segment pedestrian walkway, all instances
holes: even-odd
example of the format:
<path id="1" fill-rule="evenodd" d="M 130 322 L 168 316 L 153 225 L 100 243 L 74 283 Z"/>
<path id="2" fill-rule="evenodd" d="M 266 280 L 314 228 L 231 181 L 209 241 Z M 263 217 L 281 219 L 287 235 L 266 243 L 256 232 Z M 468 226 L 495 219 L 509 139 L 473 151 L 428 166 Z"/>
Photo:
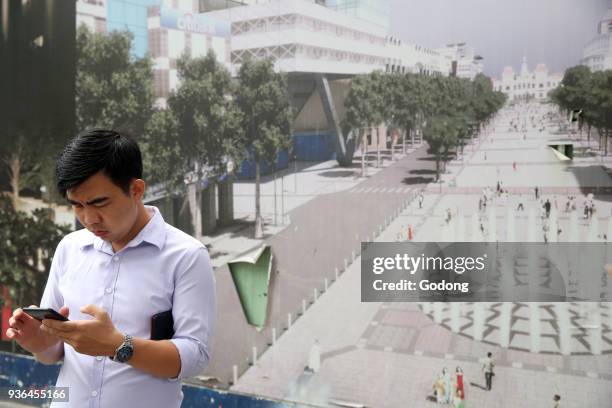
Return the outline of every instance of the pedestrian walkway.
<path id="1" fill-rule="evenodd" d="M 231 389 L 279 398 L 299 398 L 305 401 L 340 400 L 376 407 L 430 407 L 435 405 L 426 398 L 431 395 L 433 382 L 444 366 L 452 371 L 459 365 L 465 373 L 466 405 L 473 407 L 545 407 L 550 405 L 554 394 L 562 395 L 564 407 L 608 407 L 612 398 L 612 355 L 606 350 L 610 341 L 609 305 L 602 304 L 581 313 L 579 306 L 567 312 L 575 313 L 571 326 L 581 330 L 571 333 L 573 341 L 568 352 L 560 349 L 554 330 L 568 322 L 560 317 L 554 304 L 481 304 L 486 324 L 481 332 L 473 330 L 474 304 L 361 303 L 359 257 L 345 272 L 238 381 Z M 431 185 L 425 191 L 423 208 L 419 208 L 414 190 L 408 203 L 376 236 L 376 241 L 400 241 L 408 239 L 408 225 L 417 241 L 452 241 L 463 233 L 465 239 L 490 239 L 504 241 L 509 233 L 504 226 L 513 220 L 517 233 L 531 234 L 532 226 L 539 228 L 544 219 L 532 215 L 540 208 L 540 200 L 528 195 L 536 185 L 544 197 L 552 200 L 551 189 L 562 187 L 579 189 L 585 185 L 609 186 L 609 179 L 599 178 L 604 171 L 593 163 L 575 166 L 569 171 L 566 165 L 555 163 L 546 142 L 553 139 L 549 132 L 526 132 L 532 148 L 517 148 L 516 155 L 527 152 L 516 171 L 511 165 L 500 165 L 499 172 L 490 170 L 490 163 L 511 163 L 512 149 L 505 149 L 513 134 L 499 129 L 508 129 L 508 120 L 519 115 L 547 115 L 538 104 L 500 113 L 492 127 L 466 151 L 461 165 L 449 166 L 442 193 Z M 605 231 L 610 208 L 607 197 L 594 196 L 600 217 L 582 221 L 563 211 L 564 203 L 560 197 L 555 215 L 566 232 L 576 218 L 581 238 L 600 239 L 592 231 Z M 468 228 L 461 233 L 462 218 L 479 217 L 478 200 L 484 188 L 494 189 L 498 180 L 513 191 L 490 199 L 485 216 L 495 221 L 499 228 L 486 228 L 482 236 L 470 236 L 476 232 Z M 484 378 L 481 369 L 481 359 L 491 351 L 497 363 L 492 391 L 483 390 Z M 316 339 L 322 349 L 320 370 L 303 380 L 309 352 Z M 391 196 L 393 186 L 378 187 L 366 185 L 348 194 Z M 604 348 L 593 348 L 593 332 L 581 316 L 601 316 L 599 344 Z M 509 344 L 496 343 L 500 330 L 516 333 Z M 523 201 L 526 215 L 507 212 Z M 475 193 L 456 190 L 449 186 L 453 180 L 458 188 L 477 189 Z M 534 327 L 539 328 L 540 337 L 529 336 Z M 519 145 L 523 132 L 514 132 Z M 445 219 L 449 209 L 452 216 L 448 223 Z M 452 320 L 455 313 L 464 320 Z"/>

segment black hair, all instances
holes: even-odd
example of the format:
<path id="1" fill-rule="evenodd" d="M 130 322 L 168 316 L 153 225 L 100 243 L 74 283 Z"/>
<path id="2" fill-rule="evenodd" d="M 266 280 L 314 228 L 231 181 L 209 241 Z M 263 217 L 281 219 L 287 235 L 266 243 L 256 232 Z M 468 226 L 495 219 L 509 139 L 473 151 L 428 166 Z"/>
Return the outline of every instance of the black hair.
<path id="1" fill-rule="evenodd" d="M 490 353 L 489 351 L 487 354 L 488 357 L 491 357 L 492 355 L 491 351 Z"/>
<path id="2" fill-rule="evenodd" d="M 132 179 L 141 179 L 143 169 L 141 152 L 136 142 L 127 136 L 116 131 L 104 129 L 88 129 L 71 140 L 59 156 L 56 165 L 56 178 L 58 191 L 65 197 L 68 190 L 79 185 L 92 176 L 101 171 L 110 178 L 112 182 L 128 194 Z"/>

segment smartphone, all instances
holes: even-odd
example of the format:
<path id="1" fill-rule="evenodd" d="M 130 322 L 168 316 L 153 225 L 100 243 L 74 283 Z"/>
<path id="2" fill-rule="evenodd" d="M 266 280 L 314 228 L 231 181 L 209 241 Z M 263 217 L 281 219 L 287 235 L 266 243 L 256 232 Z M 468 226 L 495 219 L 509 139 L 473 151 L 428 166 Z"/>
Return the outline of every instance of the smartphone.
<path id="1" fill-rule="evenodd" d="M 22 310 L 27 314 L 32 317 L 40 321 L 44 319 L 50 319 L 62 321 L 68 321 L 68 319 L 53 309 L 49 308 L 23 308 Z"/>

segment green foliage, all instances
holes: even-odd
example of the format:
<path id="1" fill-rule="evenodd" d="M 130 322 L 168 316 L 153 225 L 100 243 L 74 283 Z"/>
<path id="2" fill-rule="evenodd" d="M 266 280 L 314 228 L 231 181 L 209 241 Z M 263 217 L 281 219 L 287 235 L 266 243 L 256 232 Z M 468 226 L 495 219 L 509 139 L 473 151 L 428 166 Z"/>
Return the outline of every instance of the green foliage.
<path id="1" fill-rule="evenodd" d="M 103 127 L 127 131 L 136 138 L 140 135 L 151 115 L 153 98 L 152 85 L 152 65 L 149 58 L 137 59 L 130 54 L 132 34 L 128 32 L 91 33 L 84 24 L 77 29 L 77 51 L 76 102 L 77 132 L 90 127 Z"/>
<path id="2" fill-rule="evenodd" d="M 366 127 L 373 127 L 383 123 L 389 126 L 397 126 L 407 132 L 413 129 L 422 129 L 427 142 L 438 161 L 445 159 L 450 149 L 463 145 L 466 138 L 471 136 L 472 132 L 492 117 L 505 104 L 505 96 L 499 92 L 494 92 L 491 80 L 482 74 L 477 75 L 473 81 L 451 77 L 431 77 L 414 74 L 387 74 L 375 73 L 354 77 L 345 102 L 346 116 L 342 126 L 345 132 Z"/>
<path id="3" fill-rule="evenodd" d="M 21 305 L 38 304 L 43 292 L 50 268 L 53 254 L 59 242 L 70 230 L 67 226 L 59 226 L 54 223 L 48 211 L 43 209 L 35 210 L 31 217 L 24 213 L 15 211 L 7 198 L 0 196 L 0 286 L 6 286 L 9 290 L 10 296 Z"/>
<path id="4" fill-rule="evenodd" d="M 290 147 L 292 142 L 291 131 L 291 126 L 293 114 L 289 102 L 287 91 L 287 81 L 285 76 L 274 72 L 272 62 L 268 60 L 246 60 L 241 66 L 238 77 L 239 83 L 236 100 L 237 105 L 242 114 L 241 126 L 243 139 L 241 145 L 251 149 L 256 162 L 263 160 L 269 164 L 273 165 L 279 152 Z"/>
<path id="5" fill-rule="evenodd" d="M 565 73 L 560 85 L 550 92 L 549 96 L 553 102 L 563 110 L 568 111 L 582 110 L 580 117 L 580 127 L 584 123 L 599 129 L 601 134 L 605 137 L 605 154 L 607 154 L 607 139 L 612 131 L 612 70 L 599 71 L 592 73 L 588 67 L 579 65 L 568 69 Z"/>

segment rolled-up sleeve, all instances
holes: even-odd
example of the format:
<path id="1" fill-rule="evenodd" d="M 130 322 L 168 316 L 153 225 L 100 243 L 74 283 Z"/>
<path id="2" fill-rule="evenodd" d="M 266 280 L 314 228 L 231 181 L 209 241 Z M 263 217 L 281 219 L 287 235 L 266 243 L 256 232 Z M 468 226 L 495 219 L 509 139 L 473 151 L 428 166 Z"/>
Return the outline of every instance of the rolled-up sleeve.
<path id="1" fill-rule="evenodd" d="M 174 380 L 192 377 L 201 373 L 208 364 L 211 356 L 212 339 L 216 315 L 216 302 L 215 281 L 208 251 L 203 247 L 196 249 L 186 262 L 186 266 L 177 271 L 173 301 L 173 314 L 175 334 L 171 340 L 179 352 L 181 363 L 180 373 Z"/>

